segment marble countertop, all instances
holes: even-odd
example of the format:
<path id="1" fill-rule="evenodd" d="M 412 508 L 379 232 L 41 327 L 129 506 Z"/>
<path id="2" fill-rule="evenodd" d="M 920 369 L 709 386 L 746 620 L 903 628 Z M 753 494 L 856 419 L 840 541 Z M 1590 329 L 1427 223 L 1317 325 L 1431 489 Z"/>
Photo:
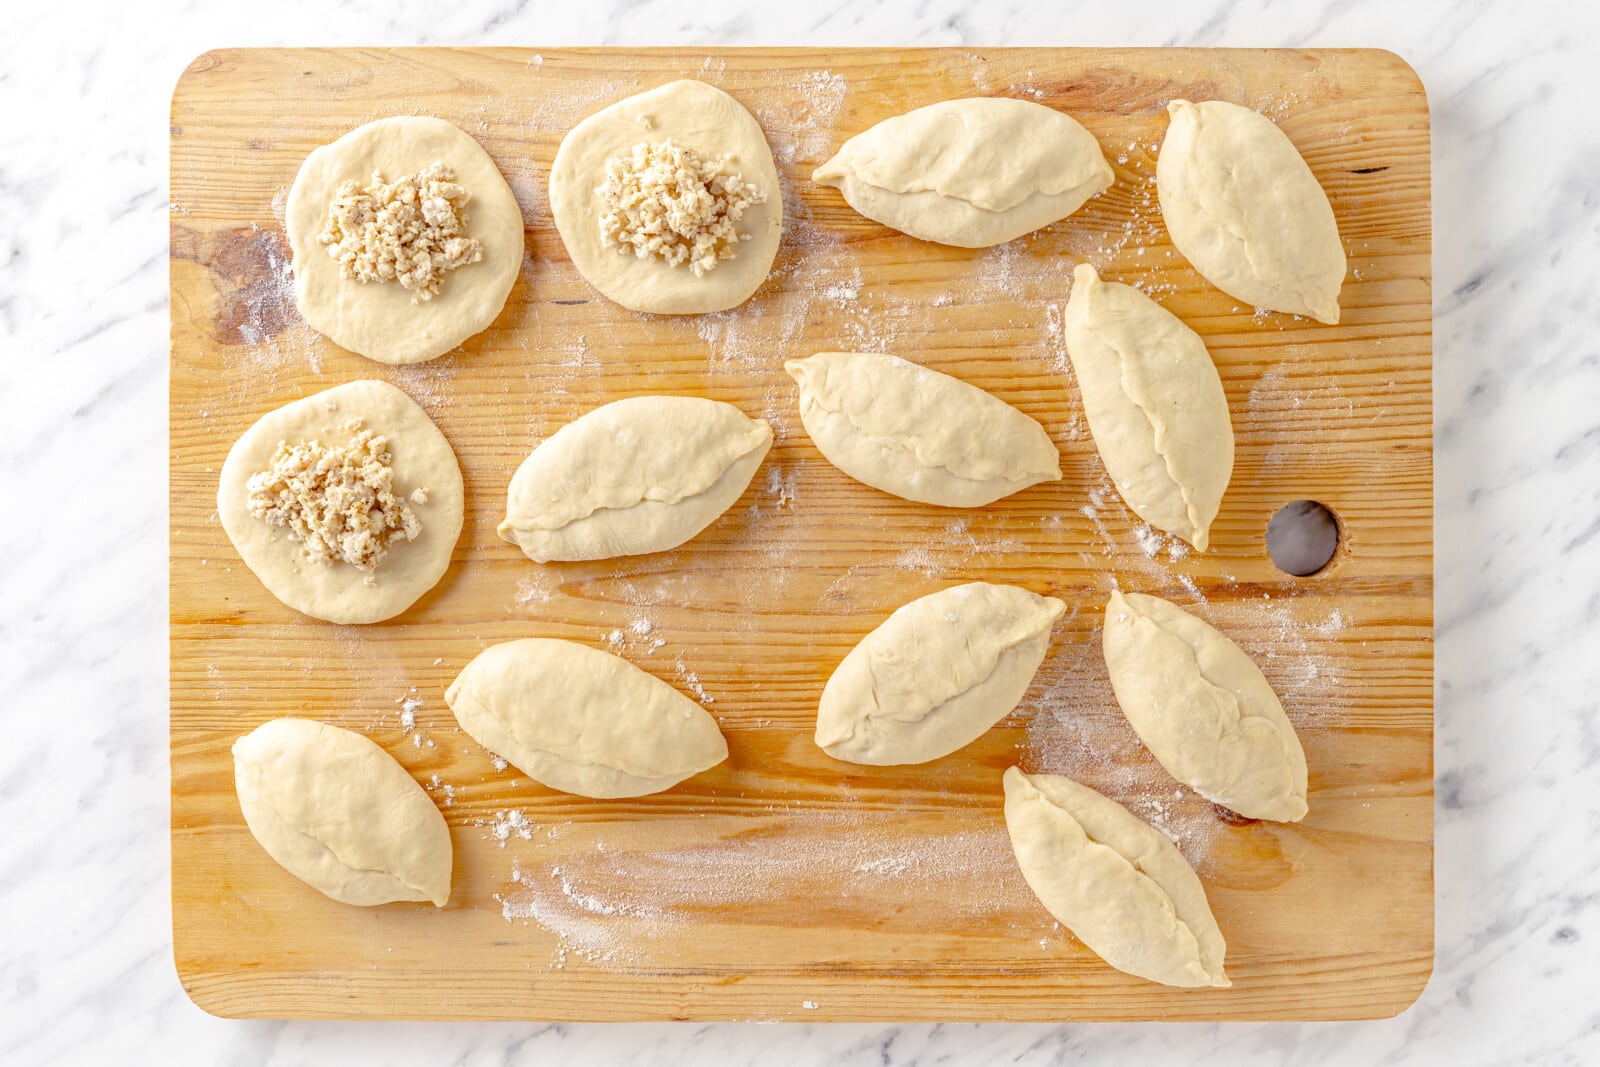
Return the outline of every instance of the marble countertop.
<path id="1" fill-rule="evenodd" d="M 130 1059 L 181 1063 L 474 1062 L 951 1064 L 1142 1063 L 1600 1063 L 1600 649 L 1600 147 L 1591 110 L 1600 13 L 1552 0 L 1405 5 L 1367 0 L 1217 0 L 1195 5 L 972 4 L 959 0 L 807 5 L 609 0 L 583 5 L 276 2 L 231 12 L 198 2 L 90 3 L 12 13 L 0 50 L 0 427 L 0 500 L 0 673 L 12 686 L 0 759 L 0 1044 L 11 1063 L 46 1064 Z M 1056 45 L 1386 46 L 1411 62 L 1430 91 L 1434 134 L 1437 583 L 1437 951 L 1435 975 L 1417 1005 L 1393 1020 L 1351 1024 L 1073 1025 L 591 1025 L 239 1022 L 210 1018 L 183 996 L 171 961 L 167 859 L 166 653 L 167 103 L 176 76 L 203 49 L 238 45 L 508 44 Z"/>

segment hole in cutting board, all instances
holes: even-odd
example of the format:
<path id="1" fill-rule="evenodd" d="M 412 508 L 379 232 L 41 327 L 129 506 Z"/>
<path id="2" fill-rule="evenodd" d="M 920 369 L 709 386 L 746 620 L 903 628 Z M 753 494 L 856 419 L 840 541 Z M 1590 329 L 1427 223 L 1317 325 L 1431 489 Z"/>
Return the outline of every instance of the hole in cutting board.
<path id="1" fill-rule="evenodd" d="M 1309 500 L 1298 500 L 1285 505 L 1274 514 L 1267 527 L 1266 542 L 1269 555 L 1279 569 L 1293 576 L 1310 576 L 1322 570 L 1333 557 L 1340 540 L 1339 520 L 1333 512 L 1323 504 Z"/>

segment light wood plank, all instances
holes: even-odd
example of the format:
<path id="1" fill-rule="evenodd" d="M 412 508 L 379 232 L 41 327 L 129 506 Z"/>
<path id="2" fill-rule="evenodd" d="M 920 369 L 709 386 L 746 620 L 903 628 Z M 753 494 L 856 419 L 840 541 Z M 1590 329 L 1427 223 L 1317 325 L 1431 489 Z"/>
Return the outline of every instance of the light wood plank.
<path id="1" fill-rule="evenodd" d="M 1380 51 L 1077 50 L 412 50 L 229 50 L 200 56 L 178 84 L 172 114 L 171 638 L 173 919 L 176 959 L 186 990 L 208 1011 L 231 1016 L 596 1019 L 1084 1019 L 1359 1018 L 1397 1013 L 1420 993 L 1432 964 L 1432 515 L 1429 127 L 1424 90 L 1400 59 Z M 529 257 L 506 310 L 490 330 L 434 364 L 388 369 L 338 349 L 301 325 L 285 287 L 280 200 L 305 154 L 363 121 L 394 113 L 437 113 L 479 138 L 509 178 L 526 215 Z M 467 480 L 469 519 L 446 580 L 398 620 L 368 628 L 335 627 L 299 617 L 273 600 L 240 563 L 213 517 L 217 471 L 232 440 L 265 410 L 358 376 L 388 379 L 419 398 L 455 446 Z M 773 278 L 738 312 L 695 320 L 639 316 L 600 299 L 573 270 L 549 219 L 543 189 L 555 148 L 570 125 L 606 102 L 683 75 L 728 89 L 761 118 L 781 162 L 788 229 Z M 510 474 L 538 439 L 599 402 L 650 391 L 708 394 L 773 421 L 779 442 L 741 504 L 689 546 L 642 559 L 538 567 L 493 536 Z M 1110 278 L 1139 282 L 1204 335 L 1222 373 L 1238 433 L 1237 468 L 1206 556 L 1149 555 L 1093 453 L 1058 330 L 1072 264 L 1086 257 Z M 729 738 L 730 761 L 658 797 L 604 803 L 556 794 L 501 772 L 453 726 L 441 689 L 484 644 L 517 636 L 561 635 L 600 646 L 614 629 L 631 660 L 686 690 L 692 670 Z M 914 105 L 966 94 L 1026 96 L 1073 113 L 1101 139 L 1118 183 L 1075 217 L 998 251 L 976 253 L 921 244 L 866 221 L 807 176 L 846 136 Z M 833 763 L 810 742 L 817 692 L 843 653 L 899 603 L 957 581 L 1015 581 L 1074 605 L 1024 706 L 969 749 L 927 767 L 871 769 Z M 323 898 L 277 868 L 247 834 L 232 789 L 229 744 L 259 721 L 306 714 L 370 733 L 424 782 L 447 784 L 458 868 L 449 907 L 346 908 Z M 1076 775 L 1170 828 L 1200 871 L 1229 944 L 1230 991 L 1171 991 L 1113 972 L 1052 923 L 1023 885 L 1005 844 L 998 775 L 1015 762 Z M 1113 582 L 1190 604 L 1257 656 L 1303 735 L 1311 768 L 1311 815 L 1295 827 L 1230 820 L 1167 778 L 1121 720 L 1098 656 L 1097 612 Z M 1172 96 L 1228 98 L 1264 110 L 1293 138 L 1331 197 L 1352 264 L 1336 329 L 1243 308 L 1204 283 L 1172 250 L 1154 199 L 1153 164 Z M 823 462 L 802 431 L 782 359 L 823 349 L 888 348 L 986 387 L 1042 420 L 1062 449 L 1065 478 L 972 514 L 920 507 L 860 487 Z M 1346 535 L 1333 565 L 1311 579 L 1283 576 L 1265 555 L 1264 529 L 1277 507 L 1306 497 L 1338 512 Z M 527 813 L 534 835 L 498 842 L 488 824 L 513 807 Z M 396 700 L 415 692 L 423 746 L 399 728 Z"/>

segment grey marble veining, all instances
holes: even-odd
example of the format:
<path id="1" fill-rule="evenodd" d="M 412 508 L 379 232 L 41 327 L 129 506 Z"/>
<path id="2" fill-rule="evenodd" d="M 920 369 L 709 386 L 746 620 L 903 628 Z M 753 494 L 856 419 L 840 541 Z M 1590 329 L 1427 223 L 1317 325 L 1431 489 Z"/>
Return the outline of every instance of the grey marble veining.
<path id="1" fill-rule="evenodd" d="M 217 1064 L 590 1062 L 646 1065 L 1188 1063 L 1192 1064 L 1487 1063 L 1600 1063 L 1600 555 L 1600 143 L 1592 116 L 1600 14 L 1580 4 L 1217 0 L 1193 5 L 969 3 L 965 0 L 799 5 L 602 0 L 586 5 L 279 2 L 230 12 L 201 2 L 91 3 L 29 6 L 8 15 L 0 49 L 0 459 L 0 674 L 9 682 L 0 755 L 0 1059 L 26 1065 L 136 1060 Z M 1417 1006 L 1395 1019 L 1361 1024 L 1124 1026 L 516 1025 L 241 1023 L 211 1019 L 186 1001 L 174 977 L 168 929 L 165 620 L 167 98 L 185 62 L 210 46 L 308 44 L 1137 44 L 1389 46 L 1416 66 L 1431 93 L 1434 145 L 1437 473 L 1437 967 Z"/>

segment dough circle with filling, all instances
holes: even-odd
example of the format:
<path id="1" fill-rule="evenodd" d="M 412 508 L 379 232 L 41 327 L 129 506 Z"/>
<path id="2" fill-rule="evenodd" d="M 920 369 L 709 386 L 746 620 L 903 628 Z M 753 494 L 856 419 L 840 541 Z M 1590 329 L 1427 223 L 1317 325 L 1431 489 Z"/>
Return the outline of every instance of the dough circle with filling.
<path id="1" fill-rule="evenodd" d="M 307 324 L 344 348 L 384 364 L 411 364 L 438 357 L 489 326 L 501 311 L 519 273 L 524 252 L 524 223 L 517 201 L 493 160 L 476 140 L 445 120 L 422 115 L 385 118 L 362 126 L 313 151 L 303 163 L 288 194 L 285 221 L 293 258 L 296 302 Z M 365 187 L 377 172 L 390 184 L 429 167 L 437 161 L 448 165 L 469 197 L 462 209 L 465 234 L 481 244 L 482 259 L 446 273 L 432 299 L 414 300 L 414 292 L 395 281 L 364 282 L 342 276 L 340 264 L 319 240 L 340 184 L 350 179 Z"/>
<path id="2" fill-rule="evenodd" d="M 448 568 L 464 519 L 464 484 L 453 448 L 420 406 L 402 391 L 381 381 L 363 379 L 296 400 L 261 417 L 235 442 L 222 467 L 217 498 L 218 519 L 245 563 L 274 597 L 300 613 L 335 623 L 374 623 L 401 613 L 436 584 Z M 308 557 L 301 543 L 249 510 L 250 478 L 270 468 L 280 442 L 291 447 L 314 440 L 331 447 L 351 440 L 355 427 L 384 436 L 391 459 L 394 496 L 409 503 L 422 528 L 414 540 L 395 540 L 370 573 L 342 560 L 321 563 Z M 425 503 L 411 499 L 417 489 L 423 490 Z"/>
<path id="3" fill-rule="evenodd" d="M 772 154 L 761 127 L 745 108 L 724 91 L 698 81 L 679 80 L 617 102 L 582 120 L 561 142 L 548 180 L 551 212 L 569 256 L 583 277 L 606 297 L 631 310 L 665 314 L 698 314 L 724 310 L 743 304 L 767 278 L 782 234 L 782 199 Z M 605 181 L 607 161 L 630 154 L 636 145 L 668 141 L 694 152 L 704 161 L 725 158 L 724 173 L 737 174 L 765 194 L 765 200 L 746 209 L 737 224 L 738 234 L 749 237 L 733 246 L 734 255 L 699 276 L 686 265 L 672 266 L 660 257 L 640 258 L 625 247 L 605 244 L 599 223 L 603 212 L 599 190 Z"/>

